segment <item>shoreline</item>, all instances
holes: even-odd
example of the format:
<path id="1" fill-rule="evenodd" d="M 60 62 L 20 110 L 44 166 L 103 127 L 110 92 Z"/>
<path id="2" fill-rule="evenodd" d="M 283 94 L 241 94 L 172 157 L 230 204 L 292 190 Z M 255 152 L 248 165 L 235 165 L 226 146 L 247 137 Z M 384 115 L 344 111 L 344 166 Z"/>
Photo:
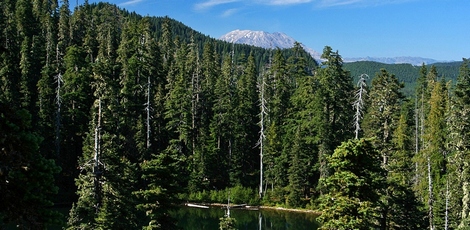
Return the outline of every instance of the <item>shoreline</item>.
<path id="1" fill-rule="evenodd" d="M 302 209 L 285 208 L 283 207 L 270 206 L 260 205 L 255 206 L 244 204 L 230 204 L 230 207 L 234 209 L 263 210 L 261 209 L 270 210 L 274 210 L 292 212 L 304 213 L 308 213 L 316 215 L 320 215 L 322 213 L 316 210 Z M 218 203 L 203 203 L 187 202 L 182 205 L 186 206 L 190 206 L 187 204 L 199 206 L 218 207 L 226 207 L 227 205 L 228 204 Z"/>

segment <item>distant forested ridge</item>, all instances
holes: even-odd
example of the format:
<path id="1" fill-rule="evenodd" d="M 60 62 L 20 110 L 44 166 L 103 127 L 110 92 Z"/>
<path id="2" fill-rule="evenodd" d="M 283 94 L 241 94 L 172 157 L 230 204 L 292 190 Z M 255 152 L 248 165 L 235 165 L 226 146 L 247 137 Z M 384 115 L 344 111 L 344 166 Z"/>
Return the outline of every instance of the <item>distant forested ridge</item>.
<path id="1" fill-rule="evenodd" d="M 467 59 L 451 67 L 434 66 L 385 65 L 361 62 L 367 67 L 351 67 L 354 63 L 344 65 L 340 53 L 328 46 L 324 47 L 321 64 L 317 62 L 296 43 L 292 49 L 265 49 L 252 46 L 226 43 L 206 36 L 168 17 L 144 17 L 107 3 L 83 4 L 71 11 L 67 0 L 57 1 L 5 0 L 0 7 L 0 205 L 0 226 L 16 226 L 26 229 L 41 229 L 61 225 L 68 229 L 175 229 L 175 224 L 169 215 L 170 208 L 184 202 L 226 202 L 229 195 L 232 202 L 319 210 L 323 229 L 382 229 L 465 228 L 469 223 L 469 150 L 470 67 Z M 70 208 L 68 215 L 62 218 L 56 210 L 58 206 Z M 446 75 L 458 68 L 458 75 Z M 408 84 L 414 85 L 404 92 Z"/>
<path id="2" fill-rule="evenodd" d="M 387 69 L 391 73 L 395 74 L 400 81 L 406 83 L 403 92 L 408 96 L 413 96 L 419 74 L 420 66 L 416 66 L 409 64 L 388 64 L 376 62 L 368 61 L 359 61 L 357 62 L 353 62 L 345 63 L 344 66 L 346 70 L 350 71 L 352 76 L 359 76 L 362 74 L 367 74 L 372 77 L 382 68 Z M 430 65 L 426 65 L 427 69 L 434 65 L 436 67 L 440 75 L 448 80 L 452 80 L 455 84 L 459 73 L 459 69 L 463 62 L 459 61 L 460 62 L 435 63 Z"/>

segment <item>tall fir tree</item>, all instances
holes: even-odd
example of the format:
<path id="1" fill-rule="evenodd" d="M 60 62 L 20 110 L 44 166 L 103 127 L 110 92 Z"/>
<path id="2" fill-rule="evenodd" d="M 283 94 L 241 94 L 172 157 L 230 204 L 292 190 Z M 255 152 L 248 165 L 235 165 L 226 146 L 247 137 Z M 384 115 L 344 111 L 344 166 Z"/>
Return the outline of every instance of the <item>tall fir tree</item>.
<path id="1" fill-rule="evenodd" d="M 76 188 L 74 182 L 74 178 L 78 177 L 77 166 L 77 160 L 82 154 L 84 141 L 87 135 L 88 128 L 91 118 L 89 113 L 94 101 L 90 95 L 94 94 L 91 87 L 92 81 L 90 69 L 90 63 L 85 60 L 86 54 L 81 47 L 74 45 L 67 48 L 64 58 L 64 65 L 65 71 L 62 77 L 63 82 L 62 91 L 62 128 L 61 132 L 62 138 L 60 144 L 68 147 L 63 149 L 62 153 L 58 158 L 58 164 L 62 167 L 62 171 L 60 179 L 64 193 L 68 201 L 73 199 Z"/>
<path id="2" fill-rule="evenodd" d="M 188 71 L 187 64 L 188 60 L 187 57 L 188 53 L 187 44 L 181 43 L 179 39 L 175 39 L 175 44 L 176 50 L 174 56 L 174 66 L 172 66 L 167 76 L 167 92 L 165 103 L 165 111 L 166 127 L 169 137 L 169 142 L 166 150 L 171 152 L 176 151 L 179 158 L 186 162 L 192 151 L 191 135 L 192 131 L 191 120 L 192 116 L 191 112 L 191 93 L 190 89 L 191 77 Z"/>
<path id="3" fill-rule="evenodd" d="M 288 171 L 289 175 L 289 183 L 288 187 L 289 193 L 288 200 L 288 204 L 294 207 L 303 205 L 306 203 L 300 203 L 301 199 L 312 198 L 312 193 L 318 185 L 319 174 L 318 169 L 318 144 L 321 139 L 319 135 L 321 128 L 322 113 L 319 108 L 318 93 L 317 89 L 318 83 L 313 76 L 304 76 L 297 79 L 298 87 L 291 98 L 291 102 L 293 106 L 291 115 L 289 116 L 288 129 L 290 146 L 289 144 L 290 162 Z"/>
<path id="4" fill-rule="evenodd" d="M 391 229 L 419 229 L 427 227 L 426 211 L 422 202 L 413 191 L 414 175 L 415 166 L 412 160 L 414 153 L 413 142 L 414 114 L 412 109 L 413 105 L 413 101 L 407 101 L 402 106 L 400 116 L 398 120 L 396 128 L 393 133 L 393 137 L 392 142 L 394 146 L 393 153 L 389 158 L 387 168 L 387 186 L 388 204 L 389 204 L 386 228 Z"/>
<path id="5" fill-rule="evenodd" d="M 254 56 L 250 54 L 247 59 L 242 71 L 235 80 L 236 88 L 236 101 L 234 115 L 234 149 L 236 157 L 233 162 L 234 177 L 238 184 L 248 187 L 253 187 L 256 185 L 253 181 L 257 181 L 257 175 L 259 162 L 258 151 L 255 147 L 257 143 L 257 137 L 259 130 L 257 125 L 258 105 L 258 99 L 256 90 L 257 74 Z"/>
<path id="6" fill-rule="evenodd" d="M 288 182 L 288 175 L 287 171 L 288 167 L 288 154 L 283 148 L 285 133 L 284 127 L 287 122 L 290 104 L 290 98 L 293 92 L 293 79 L 288 75 L 286 59 L 280 49 L 276 49 L 272 58 L 272 62 L 269 64 L 267 72 L 267 87 L 268 85 L 266 96 L 268 110 L 266 128 L 267 129 L 266 136 L 265 158 L 267 162 L 266 175 L 267 183 L 270 183 L 272 188 L 274 188 L 278 191 L 282 191 L 282 188 L 286 186 Z"/>
<path id="7" fill-rule="evenodd" d="M 317 70 L 315 76 L 319 84 L 318 93 L 319 100 L 321 103 L 321 111 L 323 111 L 321 122 L 321 129 L 319 134 L 322 138 L 319 142 L 319 170 L 321 178 L 328 176 L 328 168 L 325 162 L 325 157 L 332 154 L 334 149 L 339 146 L 341 142 L 350 138 L 352 134 L 352 130 L 350 127 L 352 110 L 351 105 L 353 94 L 353 90 L 352 79 L 349 72 L 343 69 L 343 61 L 337 50 L 335 53 L 331 47 L 326 46 L 321 57 L 325 60 Z"/>
<path id="8" fill-rule="evenodd" d="M 467 229 L 470 224 L 470 211 L 469 202 L 470 198 L 469 175 L 469 168 L 467 163 L 469 159 L 469 146 L 468 139 L 470 124 L 467 114 L 469 113 L 470 105 L 469 94 L 470 96 L 470 63 L 468 59 L 463 59 L 456 85 L 453 93 L 453 97 L 451 101 L 449 121 L 449 139 L 450 153 L 448 158 L 447 167 L 448 168 L 447 179 L 449 182 L 451 194 L 450 206 L 452 207 L 449 214 L 450 223 L 450 227 L 456 229 Z"/>
<path id="9" fill-rule="evenodd" d="M 386 178 L 389 179 L 389 161 L 393 156 L 396 153 L 392 139 L 400 117 L 400 109 L 403 98 L 401 91 L 400 91 L 403 86 L 393 74 L 388 73 L 385 69 L 381 69 L 380 73 L 377 73 L 375 78 L 373 79 L 369 95 L 368 109 L 365 117 L 363 126 L 364 132 L 364 136 L 369 138 L 374 137 L 376 138 L 374 142 L 376 150 L 382 155 L 381 165 L 387 173 Z M 392 184 L 382 192 L 381 221 L 380 219 L 381 229 L 386 229 L 390 222 L 389 217 L 395 215 L 391 213 L 390 207 L 393 202 L 391 196 L 394 189 L 393 184 Z"/>
<path id="10" fill-rule="evenodd" d="M 425 127 L 423 139 L 424 143 L 423 149 L 418 157 L 424 161 L 418 170 L 427 173 L 421 173 L 427 176 L 425 180 L 421 180 L 422 192 L 426 191 L 425 200 L 428 208 L 429 224 L 431 229 L 444 227 L 445 199 L 446 170 L 447 147 L 447 130 L 446 123 L 448 100 L 448 91 L 445 82 L 441 81 L 431 82 L 432 89 L 429 101 L 429 114 L 425 121 Z M 434 74 L 432 70 L 428 75 Z"/>
<path id="11" fill-rule="evenodd" d="M 197 183 L 193 183 L 190 189 L 198 191 L 205 189 L 211 189 L 215 187 L 220 187 L 220 172 L 218 168 L 218 157 L 213 150 L 213 140 L 211 134 L 211 124 L 214 114 L 213 108 L 215 101 L 215 96 L 214 92 L 216 81 L 221 74 L 220 59 L 216 51 L 214 44 L 210 42 L 206 42 L 204 45 L 202 56 L 200 86 L 200 93 L 198 93 L 199 102 L 196 110 L 200 119 L 200 126 L 197 132 L 198 140 L 202 144 L 196 147 L 197 155 L 195 159 L 195 165 L 199 168 L 196 173 Z"/>
<path id="12" fill-rule="evenodd" d="M 235 88 L 232 65 L 232 55 L 226 55 L 222 64 L 221 75 L 216 81 L 214 88 L 214 105 L 212 109 L 213 117 L 210 124 L 211 138 L 210 149 L 216 158 L 219 172 L 217 176 L 217 184 L 213 185 L 218 189 L 232 186 L 232 182 L 236 183 L 232 167 L 234 135 L 233 129 L 234 125 L 234 111 L 233 111 L 235 99 Z"/>

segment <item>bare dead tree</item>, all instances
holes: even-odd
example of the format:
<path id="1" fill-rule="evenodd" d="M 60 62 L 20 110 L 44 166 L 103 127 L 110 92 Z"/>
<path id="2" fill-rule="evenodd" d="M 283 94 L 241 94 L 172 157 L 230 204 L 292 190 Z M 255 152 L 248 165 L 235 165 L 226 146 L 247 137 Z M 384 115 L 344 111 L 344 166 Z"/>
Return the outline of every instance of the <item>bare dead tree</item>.
<path id="1" fill-rule="evenodd" d="M 449 211 L 449 196 L 450 198 L 449 189 L 449 184 L 448 177 L 446 177 L 446 185 L 445 202 L 445 230 L 448 230 L 448 223 Z"/>
<path id="2" fill-rule="evenodd" d="M 60 157 L 60 138 L 61 118 L 61 89 L 63 81 L 61 73 L 59 73 L 56 77 L 57 84 L 56 91 L 56 104 L 57 108 L 56 112 L 55 129 L 55 139 L 56 155 Z"/>
<path id="3" fill-rule="evenodd" d="M 146 112 L 146 148 L 149 149 L 151 145 L 150 139 L 151 133 L 151 117 L 150 113 L 151 109 L 150 97 L 151 93 L 151 80 L 149 75 L 147 78 L 147 90 L 146 94 L 147 98 L 145 110 Z"/>
<path id="4" fill-rule="evenodd" d="M 259 95 L 260 99 L 260 115 L 259 113 L 260 120 L 259 124 L 260 128 L 258 144 L 260 147 L 260 175 L 259 194 L 260 199 L 263 195 L 263 164 L 263 160 L 264 142 L 266 137 L 265 132 L 265 117 L 267 114 L 267 103 L 265 97 L 265 88 L 267 84 L 266 81 L 264 74 L 262 74 L 261 78 L 261 82 L 258 83 Z"/>
<path id="5" fill-rule="evenodd" d="M 355 95 L 355 100 L 353 103 L 353 107 L 355 110 L 354 118 L 355 134 L 355 139 L 358 139 L 360 130 L 361 130 L 360 125 L 360 121 L 362 120 L 363 116 L 364 104 L 364 100 L 367 94 L 367 88 L 366 79 L 370 77 L 366 74 L 361 74 L 358 81 L 357 86 L 358 88 Z"/>
<path id="6" fill-rule="evenodd" d="M 102 197 L 101 178 L 103 171 L 103 165 L 100 160 L 101 154 L 100 144 L 101 140 L 101 118 L 102 114 L 101 105 L 101 99 L 99 99 L 98 102 L 98 114 L 97 123 L 95 127 L 95 132 L 94 136 L 95 142 L 94 148 L 93 169 L 92 174 L 93 172 L 94 178 L 94 191 L 95 205 L 96 213 L 98 213 L 101 206 Z"/>
<path id="7" fill-rule="evenodd" d="M 427 164 L 428 182 L 428 191 L 429 195 L 428 204 L 429 208 L 428 212 L 428 216 L 430 225 L 430 230 L 434 230 L 434 222 L 433 207 L 434 203 L 433 188 L 433 183 L 431 173 L 431 162 L 429 154 L 427 157 Z"/>

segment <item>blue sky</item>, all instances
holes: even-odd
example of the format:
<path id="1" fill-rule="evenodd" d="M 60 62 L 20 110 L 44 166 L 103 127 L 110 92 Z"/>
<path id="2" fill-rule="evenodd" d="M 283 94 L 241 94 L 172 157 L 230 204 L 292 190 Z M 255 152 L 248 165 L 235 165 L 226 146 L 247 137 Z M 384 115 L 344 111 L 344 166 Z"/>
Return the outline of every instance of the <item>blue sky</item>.
<path id="1" fill-rule="evenodd" d="M 157 16 L 168 16 L 179 21 L 204 34 L 217 38 L 230 31 L 237 29 L 260 30 L 268 32 L 283 32 L 309 47 L 321 53 L 323 47 L 327 45 L 338 51 L 344 57 L 388 57 L 407 56 L 431 58 L 438 60 L 459 60 L 463 57 L 470 58 L 470 0 L 465 0 L 108 0 L 108 2 L 115 4 L 130 11 L 134 11 L 142 15 Z M 71 0 L 72 8 L 76 2 Z M 93 0 L 88 2 L 98 2 Z"/>

